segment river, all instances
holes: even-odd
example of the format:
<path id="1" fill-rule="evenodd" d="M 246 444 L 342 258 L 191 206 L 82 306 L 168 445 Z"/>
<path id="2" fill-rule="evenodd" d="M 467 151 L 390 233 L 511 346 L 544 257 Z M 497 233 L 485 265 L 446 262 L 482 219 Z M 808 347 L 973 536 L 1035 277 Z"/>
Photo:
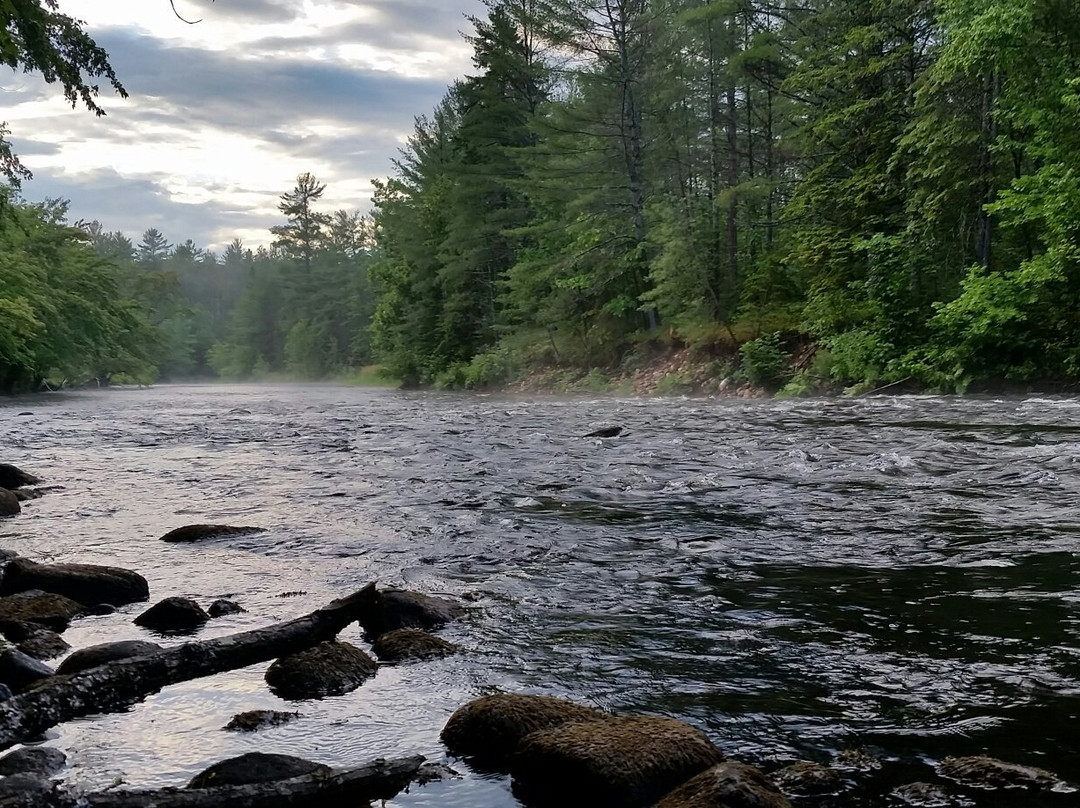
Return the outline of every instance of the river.
<path id="1" fill-rule="evenodd" d="M 40 560 L 111 564 L 137 569 L 149 580 L 153 601 L 169 595 L 238 599 L 248 613 L 211 622 L 200 636 L 216 636 L 303 614 L 372 580 L 460 598 L 470 606 L 468 618 L 442 632 L 466 651 L 451 659 L 387 668 L 351 695 L 297 704 L 277 700 L 262 683 L 263 665 L 169 688 L 126 713 L 74 722 L 51 731 L 46 742 L 68 752 L 67 782 L 89 787 L 180 785 L 212 761 L 247 751 L 282 751 L 341 766 L 417 751 L 442 761 L 438 732 L 454 708 L 496 689 L 557 695 L 615 710 L 673 715 L 704 729 L 726 754 L 772 769 L 798 758 L 828 763 L 843 750 L 863 750 L 879 767 L 859 775 L 840 805 L 885 805 L 896 785 L 936 779 L 934 765 L 947 755 L 984 754 L 1080 778 L 1080 400 L 1061 398 L 882 397 L 796 401 L 515 397 L 430 394 L 334 387 L 221 385 L 73 393 L 0 401 L 0 456 L 62 487 L 0 525 L 0 545 Z M 517 806 L 507 780 L 451 761 L 463 780 L 419 788 L 386 804 L 394 806 Z M 143 604 L 77 621 L 64 637 L 74 645 L 149 636 L 129 622 Z M 198 521 L 258 525 L 267 533 L 188 546 L 157 541 L 169 529 Z M 235 712 L 259 708 L 300 710 L 302 720 L 250 736 L 220 730 Z M 973 793 L 948 783 L 962 805 L 1075 805 L 1077 796 Z M 616 439 L 582 437 L 610 423 L 625 427 Z M 355 626 L 342 637 L 364 645 Z"/>

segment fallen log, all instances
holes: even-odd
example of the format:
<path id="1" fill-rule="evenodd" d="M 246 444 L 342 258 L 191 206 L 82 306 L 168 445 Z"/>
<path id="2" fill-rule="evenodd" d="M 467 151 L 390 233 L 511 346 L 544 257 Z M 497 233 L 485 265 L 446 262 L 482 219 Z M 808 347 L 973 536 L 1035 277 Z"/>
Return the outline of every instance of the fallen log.
<path id="1" fill-rule="evenodd" d="M 375 595 L 375 584 L 370 584 L 363 589 L 300 618 L 249 631 L 209 640 L 191 642 L 146 656 L 116 661 L 70 675 L 53 676 L 12 699 L 0 703 L 0 750 L 33 737 L 53 726 L 79 717 L 122 710 L 169 685 L 244 667 L 302 651 L 334 637 L 359 617 L 361 611 L 370 606 Z"/>
<path id="2" fill-rule="evenodd" d="M 38 808 L 221 808 L 292 808 L 317 804 L 322 808 L 356 808 L 371 801 L 391 799 L 412 782 L 425 759 L 422 755 L 388 760 L 378 759 L 363 766 L 322 775 L 310 774 L 289 779 L 245 785 L 236 785 L 194 789 L 182 788 L 99 792 L 77 795 L 62 791 L 0 799 L 0 808 L 14 808 L 24 806 Z"/>

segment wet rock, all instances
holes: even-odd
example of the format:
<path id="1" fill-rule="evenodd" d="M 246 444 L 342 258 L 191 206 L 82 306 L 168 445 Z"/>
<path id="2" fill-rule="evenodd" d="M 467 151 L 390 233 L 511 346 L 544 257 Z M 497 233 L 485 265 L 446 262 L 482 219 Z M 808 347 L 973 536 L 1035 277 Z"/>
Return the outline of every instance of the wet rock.
<path id="1" fill-rule="evenodd" d="M 53 670 L 46 665 L 13 647 L 9 647 L 0 651 L 0 680 L 16 693 L 20 693 L 36 682 L 53 676 Z"/>
<path id="2" fill-rule="evenodd" d="M 881 768 L 881 761 L 864 750 L 856 749 L 844 749 L 836 753 L 833 764 L 835 768 L 859 772 L 868 772 Z"/>
<path id="3" fill-rule="evenodd" d="M 727 760 L 694 777 L 671 792 L 656 804 L 655 808 L 791 808 L 791 804 L 779 789 L 759 770 L 746 764 Z"/>
<path id="4" fill-rule="evenodd" d="M 286 699 L 306 699 L 345 694 L 354 690 L 376 673 L 377 663 L 359 648 L 340 641 L 327 641 L 303 652 L 278 659 L 266 671 L 265 680 L 275 694 Z"/>
<path id="5" fill-rule="evenodd" d="M 32 806 L 45 799 L 45 795 L 53 791 L 55 785 L 48 780 L 38 775 L 27 773 L 16 773 L 0 780 L 0 804 L 7 805 Z"/>
<path id="6" fill-rule="evenodd" d="M 90 605 L 86 606 L 85 605 L 83 614 L 87 616 L 105 616 L 117 613 L 117 608 L 111 604 L 103 603 Z"/>
<path id="7" fill-rule="evenodd" d="M 923 782 L 915 782 L 894 789 L 892 795 L 895 799 L 914 808 L 947 808 L 953 805 L 954 801 L 950 795 L 939 786 Z"/>
<path id="8" fill-rule="evenodd" d="M 945 758 L 940 767 L 940 774 L 963 784 L 985 789 L 1012 788 L 1024 788 L 1032 790 L 1046 791 L 1061 787 L 1066 784 L 1053 773 L 1039 768 L 1010 763 L 984 756 Z"/>
<path id="9" fill-rule="evenodd" d="M 11 690 L 7 685 L 0 684 L 0 702 L 2 702 L 11 699 L 14 695 Z"/>
<path id="10" fill-rule="evenodd" d="M 7 517 L 14 516 L 20 513 L 22 509 L 19 498 L 11 491 L 0 487 L 0 517 Z"/>
<path id="11" fill-rule="evenodd" d="M 265 532 L 265 528 L 246 526 L 234 526 L 207 524 L 197 524 L 184 526 L 170 531 L 161 537 L 162 541 L 173 543 L 191 543 L 214 538 L 249 535 Z"/>
<path id="12" fill-rule="evenodd" d="M 267 728 L 284 725 L 300 718 L 300 712 L 286 712 L 266 710 L 256 710 L 237 714 L 229 722 L 224 728 L 226 731 L 253 732 Z"/>
<path id="13" fill-rule="evenodd" d="M 461 774 L 448 766 L 444 764 L 435 762 L 426 762 L 421 765 L 414 778 L 414 782 L 420 785 L 424 785 L 434 782 L 439 782 L 457 779 L 461 779 Z"/>
<path id="14" fill-rule="evenodd" d="M 218 599 L 213 602 L 208 609 L 209 618 L 215 618 L 247 612 L 240 605 L 233 601 L 226 599 Z"/>
<path id="15" fill-rule="evenodd" d="M 67 760 L 66 755 L 58 749 L 39 746 L 37 747 L 24 747 L 11 752 L 0 758 L 0 775 L 9 776 L 19 773 L 26 773 L 48 778 L 62 770 L 66 764 Z"/>
<path id="16" fill-rule="evenodd" d="M 402 628 L 435 629 L 464 615 L 464 608 L 453 601 L 412 591 L 390 589 L 372 593 L 372 603 L 363 611 L 359 621 L 368 637 L 373 639 L 384 633 Z"/>
<path id="17" fill-rule="evenodd" d="M 0 621 L 27 621 L 38 623 L 58 632 L 65 631 L 71 620 L 84 612 L 84 607 L 79 603 L 62 595 L 34 590 L 11 595 L 0 597 Z"/>
<path id="18" fill-rule="evenodd" d="M 414 660 L 421 660 L 445 657 L 454 654 L 457 650 L 456 646 L 438 637 L 418 629 L 398 629 L 381 635 L 375 639 L 372 645 L 374 652 L 380 661 L 393 663 Z"/>
<path id="19" fill-rule="evenodd" d="M 683 722 L 667 717 L 639 716 L 635 717 L 612 717 L 592 722 L 565 724 L 559 727 L 530 734 L 522 740 L 511 762 L 514 791 L 528 804 L 539 806 L 601 805 L 617 808 L 643 808 L 650 806 L 685 782 L 722 761 L 724 756 L 701 731 Z"/>
<path id="20" fill-rule="evenodd" d="M 5 463 L 0 463 L 0 488 L 11 490 L 17 489 L 26 486 L 39 484 L 41 480 L 35 476 L 24 471 L 13 465 Z"/>
<path id="21" fill-rule="evenodd" d="M 146 579 L 133 571 L 115 567 L 78 564 L 41 564 L 26 558 L 13 559 L 6 567 L 0 585 L 0 596 L 31 590 L 40 590 L 62 595 L 80 603 L 121 605 L 148 600 L 149 588 Z"/>
<path id="22" fill-rule="evenodd" d="M 497 694 L 482 697 L 466 704 L 454 712 L 441 732 L 440 739 L 454 754 L 474 757 L 482 764 L 499 766 L 507 762 L 516 751 L 522 739 L 536 731 L 556 728 L 569 723 L 602 721 L 610 716 L 601 710 L 554 697 L 520 694 Z"/>
<path id="23" fill-rule="evenodd" d="M 0 621 L 0 631 L 6 640 L 13 643 L 26 654 L 36 659 L 45 660 L 53 658 L 67 652 L 71 646 L 57 633 L 41 625 L 25 621 Z"/>
<path id="24" fill-rule="evenodd" d="M 596 430 L 583 436 L 589 438 L 593 437 L 604 438 L 609 438 L 618 437 L 623 431 L 623 427 L 619 426 L 608 426 Z"/>
<path id="25" fill-rule="evenodd" d="M 219 762 L 202 771 L 191 780 L 187 787 L 192 789 L 260 783 L 286 779 L 309 774 L 328 774 L 332 772 L 331 767 L 301 758 L 287 755 L 260 753 L 256 752 L 242 755 Z"/>
<path id="26" fill-rule="evenodd" d="M 184 633 L 194 631 L 210 619 L 208 614 L 194 600 L 180 597 L 169 597 L 158 602 L 136 617 L 133 622 L 139 626 L 163 633 Z"/>
<path id="27" fill-rule="evenodd" d="M 115 661 L 146 656 L 162 650 L 160 646 L 151 642 L 140 640 L 128 640 L 95 645 L 77 650 L 61 662 L 55 673 L 66 675 L 75 673 Z"/>
<path id="28" fill-rule="evenodd" d="M 31 488 L 21 488 L 10 492 L 13 493 L 20 503 L 23 502 L 30 501 L 42 498 L 44 496 L 44 492 L 39 489 Z"/>
<path id="29" fill-rule="evenodd" d="M 798 761 L 773 773 L 769 777 L 787 794 L 793 796 L 818 796 L 834 794 L 843 789 L 844 781 L 839 772 L 827 766 L 807 761 Z"/>

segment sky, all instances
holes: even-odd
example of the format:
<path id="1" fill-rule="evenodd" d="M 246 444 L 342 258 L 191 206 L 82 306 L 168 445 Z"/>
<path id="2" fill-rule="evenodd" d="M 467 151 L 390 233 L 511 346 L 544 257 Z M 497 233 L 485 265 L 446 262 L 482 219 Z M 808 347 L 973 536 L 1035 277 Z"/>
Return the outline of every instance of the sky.
<path id="1" fill-rule="evenodd" d="M 452 81 L 472 72 L 471 49 L 460 33 L 472 30 L 466 15 L 484 15 L 481 0 L 175 0 L 178 13 L 200 22 L 189 26 L 175 16 L 167 0 L 60 0 L 61 11 L 86 22 L 86 29 L 110 55 L 110 61 L 130 97 L 124 101 L 102 87 L 103 119 L 65 102 L 59 87 L 0 66 L 0 121 L 7 121 L 13 148 L 35 178 L 23 184 L 22 195 L 31 202 L 56 197 L 70 200 L 69 220 L 99 220 L 107 231 L 120 230 L 137 242 L 146 228 L 156 227 L 174 244 L 190 238 L 198 246 L 219 250 L 239 236 L 249 248 L 270 243 L 269 227 L 283 221 L 276 205 L 304 171 L 327 185 L 320 208 L 370 211 L 373 178 L 386 177 L 417 116 L 430 113 Z"/>

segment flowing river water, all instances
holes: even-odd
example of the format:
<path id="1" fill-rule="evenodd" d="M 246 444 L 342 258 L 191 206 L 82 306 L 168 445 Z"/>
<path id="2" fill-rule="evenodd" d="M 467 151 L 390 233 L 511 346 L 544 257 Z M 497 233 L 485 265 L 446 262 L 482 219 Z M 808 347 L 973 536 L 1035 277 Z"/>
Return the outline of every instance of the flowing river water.
<path id="1" fill-rule="evenodd" d="M 836 805 L 897 805 L 891 791 L 915 780 L 941 783 L 960 805 L 1076 805 L 1078 795 L 977 792 L 937 779 L 935 767 L 947 755 L 984 754 L 1080 779 L 1080 400 L 1051 398 L 972 399 L 919 397 L 770 401 L 460 396 L 313 386 L 164 386 L 0 401 L 0 456 L 62 487 L 0 525 L 0 546 L 40 560 L 111 564 L 137 569 L 151 582 L 151 596 L 234 597 L 248 612 L 212 621 L 199 636 L 212 637 L 298 616 L 373 581 L 461 598 L 469 616 L 441 633 L 465 649 L 451 659 L 386 668 L 349 696 L 291 704 L 271 695 L 262 680 L 262 665 L 168 688 L 125 713 L 76 721 L 49 732 L 47 742 L 69 754 L 66 782 L 89 788 L 180 785 L 215 760 L 247 751 L 285 752 L 340 766 L 416 751 L 443 761 L 438 733 L 453 709 L 481 694 L 501 690 L 559 695 L 617 711 L 672 715 L 702 728 L 726 754 L 771 769 L 798 758 L 828 763 L 848 749 L 874 758 L 870 771 L 847 773 L 853 784 Z M 449 760 L 464 779 L 415 789 L 386 804 L 394 806 L 516 806 L 508 780 Z M 72 645 L 152 636 L 129 621 L 146 606 L 135 604 L 115 614 L 77 620 L 64 636 Z M 190 545 L 166 545 L 157 538 L 176 526 L 202 522 L 263 526 L 267 533 Z M 249 736 L 221 731 L 234 712 L 259 708 L 297 710 L 301 720 Z M 616 439 L 582 437 L 609 423 L 625 427 Z M 354 626 L 342 638 L 365 645 Z"/>

